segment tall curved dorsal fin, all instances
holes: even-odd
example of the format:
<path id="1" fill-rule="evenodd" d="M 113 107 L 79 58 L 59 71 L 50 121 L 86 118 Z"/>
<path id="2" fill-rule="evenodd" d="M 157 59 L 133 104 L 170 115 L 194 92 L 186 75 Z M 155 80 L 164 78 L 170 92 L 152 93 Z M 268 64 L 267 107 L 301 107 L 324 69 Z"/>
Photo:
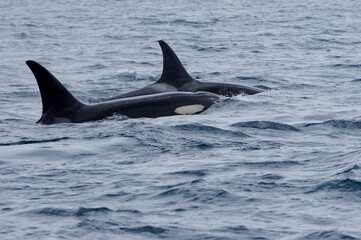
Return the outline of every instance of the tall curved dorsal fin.
<path id="1" fill-rule="evenodd" d="M 36 62 L 29 59 L 26 63 L 33 73 L 37 81 L 39 87 L 42 100 L 43 110 L 43 114 L 48 112 L 53 106 L 58 110 L 64 109 L 70 107 L 75 107 L 78 105 L 82 105 L 54 76 L 46 69 L 43 66 Z"/>
<path id="2" fill-rule="evenodd" d="M 163 70 L 162 75 L 158 81 L 158 83 L 166 83 L 175 87 L 180 86 L 185 83 L 194 81 L 194 80 L 187 72 L 177 56 L 167 43 L 160 39 L 159 43 L 161 47 L 163 54 Z"/>

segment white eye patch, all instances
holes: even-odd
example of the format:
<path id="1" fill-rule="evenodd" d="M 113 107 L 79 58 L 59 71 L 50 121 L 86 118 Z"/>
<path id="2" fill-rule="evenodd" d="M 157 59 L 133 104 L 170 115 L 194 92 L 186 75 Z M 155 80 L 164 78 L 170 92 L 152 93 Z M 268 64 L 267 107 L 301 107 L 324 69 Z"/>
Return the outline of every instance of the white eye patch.
<path id="1" fill-rule="evenodd" d="M 190 105 L 179 107 L 175 109 L 175 113 L 183 115 L 190 114 L 198 113 L 199 112 L 203 111 L 204 107 L 203 105 L 197 104 L 193 104 L 195 105 Z"/>

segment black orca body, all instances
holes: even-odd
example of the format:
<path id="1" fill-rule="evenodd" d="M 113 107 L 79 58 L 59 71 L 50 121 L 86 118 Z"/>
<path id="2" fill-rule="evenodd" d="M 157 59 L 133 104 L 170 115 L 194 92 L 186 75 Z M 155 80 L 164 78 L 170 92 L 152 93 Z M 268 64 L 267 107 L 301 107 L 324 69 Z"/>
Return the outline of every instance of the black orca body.
<path id="1" fill-rule="evenodd" d="M 134 97 L 100 103 L 97 104 L 87 105 L 80 102 L 46 69 L 35 61 L 27 61 L 26 63 L 33 73 L 37 81 L 39 87 L 42 100 L 43 108 L 42 116 L 37 123 L 47 124 L 64 123 L 78 123 L 90 121 L 100 120 L 115 114 L 124 115 L 133 118 L 147 117 L 152 118 L 165 116 L 200 113 L 208 108 L 219 99 L 218 95 L 205 92 L 194 93 L 180 92 L 164 93 L 145 96 Z"/>
<path id="2" fill-rule="evenodd" d="M 164 92 L 172 92 L 177 91 L 192 92 L 203 91 L 225 96 L 229 97 L 234 95 L 245 94 L 250 95 L 262 92 L 260 89 L 236 84 L 220 83 L 203 82 L 196 80 L 189 75 L 177 56 L 165 41 L 159 41 L 163 54 L 163 71 L 159 80 L 155 83 L 141 89 L 107 99 L 105 100 L 111 100 L 124 98 L 137 96 L 154 94 Z"/>

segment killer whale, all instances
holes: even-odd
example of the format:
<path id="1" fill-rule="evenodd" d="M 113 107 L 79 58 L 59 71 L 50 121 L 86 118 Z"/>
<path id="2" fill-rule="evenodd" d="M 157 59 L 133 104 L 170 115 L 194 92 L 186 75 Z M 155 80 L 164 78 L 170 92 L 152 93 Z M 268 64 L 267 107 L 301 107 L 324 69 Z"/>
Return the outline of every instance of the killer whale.
<path id="1" fill-rule="evenodd" d="M 137 96 L 154 94 L 164 92 L 172 92 L 176 91 L 193 92 L 203 91 L 229 97 L 236 95 L 243 94 L 250 95 L 263 92 L 261 89 L 230 83 L 221 83 L 203 82 L 196 80 L 190 76 L 175 53 L 165 41 L 161 40 L 159 42 L 163 55 L 163 70 L 160 79 L 155 83 L 140 89 L 127 93 L 105 99 L 103 100 L 105 101 Z"/>
<path id="2" fill-rule="evenodd" d="M 125 115 L 131 118 L 136 118 L 145 117 L 152 118 L 165 116 L 200 113 L 207 109 L 218 100 L 218 95 L 205 92 L 192 93 L 182 92 L 161 93 L 152 95 L 134 97 L 98 103 L 89 105 L 82 103 L 78 100 L 44 67 L 35 61 L 29 60 L 26 63 L 34 75 L 38 84 L 42 101 L 43 108 L 41 118 L 36 122 L 43 124 L 70 123 L 79 123 L 100 120 L 115 114 Z"/>

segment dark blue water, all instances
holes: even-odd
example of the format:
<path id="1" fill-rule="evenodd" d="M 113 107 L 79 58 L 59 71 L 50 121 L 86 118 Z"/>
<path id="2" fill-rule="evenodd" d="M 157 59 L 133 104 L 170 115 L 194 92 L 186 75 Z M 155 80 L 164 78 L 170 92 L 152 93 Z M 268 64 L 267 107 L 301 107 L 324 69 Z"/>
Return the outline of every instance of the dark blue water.
<path id="1" fill-rule="evenodd" d="M 323 1 L 173 1 L 78 1 L 2 0 L 0 6 L 0 239 L 361 239 L 361 38 L 361 1 Z M 191 75 L 204 81 L 231 82 L 266 89 L 262 94 L 225 99 L 200 115 L 167 117 L 155 119 L 128 119 L 118 116 L 98 122 L 46 126 L 34 124 L 41 116 L 41 99 L 35 80 L 25 61 L 31 59 L 44 64 L 79 100 L 90 103 L 154 83 L 161 75 L 162 57 L 158 42 L 161 38 L 168 42 L 178 55 Z"/>

